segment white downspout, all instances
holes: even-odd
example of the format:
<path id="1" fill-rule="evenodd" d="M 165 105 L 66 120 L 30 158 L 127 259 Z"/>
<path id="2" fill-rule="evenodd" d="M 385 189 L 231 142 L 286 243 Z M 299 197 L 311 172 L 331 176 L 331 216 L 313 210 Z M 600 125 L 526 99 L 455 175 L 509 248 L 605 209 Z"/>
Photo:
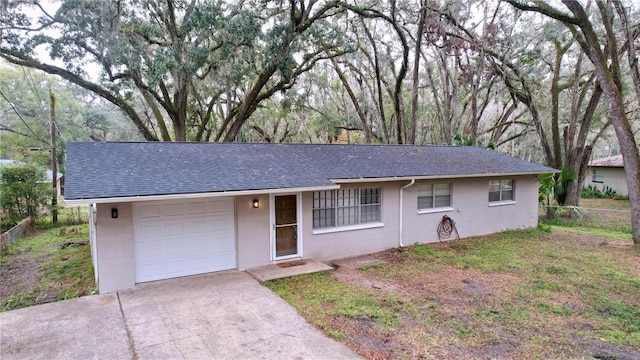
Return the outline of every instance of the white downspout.
<path id="1" fill-rule="evenodd" d="M 399 220 L 399 245 L 400 247 L 404 247 L 403 240 L 403 193 L 405 189 L 415 184 L 415 177 L 413 180 L 412 178 L 410 183 L 400 188 L 400 199 Z"/>

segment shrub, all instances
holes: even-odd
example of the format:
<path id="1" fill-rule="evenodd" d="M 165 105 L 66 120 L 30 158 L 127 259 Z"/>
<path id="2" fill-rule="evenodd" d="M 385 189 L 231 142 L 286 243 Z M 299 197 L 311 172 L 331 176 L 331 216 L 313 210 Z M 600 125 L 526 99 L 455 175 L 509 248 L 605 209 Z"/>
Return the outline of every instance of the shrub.
<path id="1" fill-rule="evenodd" d="M 603 191 L 603 197 L 607 198 L 611 198 L 613 199 L 616 195 L 616 191 L 611 188 L 607 186 L 604 186 Z"/>
<path id="2" fill-rule="evenodd" d="M 594 199 L 601 198 L 603 197 L 603 193 L 596 186 L 592 185 L 588 185 L 587 187 L 583 187 L 581 191 L 581 197 L 587 199 Z"/>
<path id="3" fill-rule="evenodd" d="M 601 190 L 594 185 L 591 184 L 586 187 L 583 187 L 581 191 L 581 197 L 588 199 L 609 198 L 614 199 L 618 196 L 615 190 L 610 187 L 606 186 Z"/>
<path id="4" fill-rule="evenodd" d="M 46 182 L 45 172 L 31 165 L 12 165 L 0 168 L 0 182 L 2 185 L 2 191 L 0 194 L 0 203 L 4 213 L 3 215 L 2 228 L 8 228 L 16 224 L 25 218 L 32 216 L 36 218 L 41 205 L 45 204 L 48 199 L 51 195 L 51 190 L 49 186 Z"/>

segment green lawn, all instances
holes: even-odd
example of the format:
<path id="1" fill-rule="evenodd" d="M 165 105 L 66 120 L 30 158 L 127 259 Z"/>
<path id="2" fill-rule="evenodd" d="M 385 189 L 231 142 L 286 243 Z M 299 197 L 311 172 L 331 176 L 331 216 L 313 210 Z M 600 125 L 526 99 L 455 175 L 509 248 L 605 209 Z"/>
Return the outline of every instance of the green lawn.
<path id="1" fill-rule="evenodd" d="M 375 254 L 384 264 L 358 269 L 358 276 L 378 281 L 386 286 L 375 288 L 360 284 L 357 277 L 346 281 L 331 273 L 314 274 L 268 282 L 264 284 L 280 295 L 312 323 L 368 358 L 563 358 L 617 356 L 640 357 L 640 248 L 632 246 L 629 234 L 615 233 L 609 237 L 588 227 L 575 228 L 554 226 L 551 232 L 537 230 L 515 231 L 430 245 L 416 245 Z"/>
<path id="2" fill-rule="evenodd" d="M 10 245 L 2 253 L 0 259 L 0 298 L 2 306 L 1 310 L 5 311 L 38 304 L 78 297 L 91 294 L 95 288 L 93 269 L 91 262 L 90 246 L 88 244 L 88 225 L 64 225 L 52 227 L 45 222 L 40 221 L 39 226 L 48 225 L 48 229 L 37 229 L 34 234 L 21 239 Z M 66 216 L 64 211 L 61 220 Z M 69 243 L 77 243 L 66 246 Z"/>

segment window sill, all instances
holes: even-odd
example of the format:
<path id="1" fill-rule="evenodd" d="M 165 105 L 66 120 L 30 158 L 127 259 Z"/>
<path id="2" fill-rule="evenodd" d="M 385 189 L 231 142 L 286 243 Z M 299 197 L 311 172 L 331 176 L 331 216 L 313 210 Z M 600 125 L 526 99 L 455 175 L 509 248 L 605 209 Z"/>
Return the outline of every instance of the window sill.
<path id="1" fill-rule="evenodd" d="M 510 200 L 508 201 L 490 202 L 489 205 L 489 207 L 499 206 L 510 205 L 516 204 L 516 201 Z"/>
<path id="2" fill-rule="evenodd" d="M 450 207 L 444 207 L 425 209 L 420 209 L 416 212 L 419 214 L 425 214 L 436 213 L 453 211 L 454 209 L 455 208 L 448 206 Z"/>
<path id="3" fill-rule="evenodd" d="M 314 229 L 311 233 L 315 235 L 320 234 L 348 231 L 375 228 L 383 227 L 385 223 L 379 222 L 373 222 L 375 223 L 370 223 L 354 225 L 335 227 L 328 228 Z"/>
<path id="4" fill-rule="evenodd" d="M 597 183 L 601 184 L 605 182 L 604 181 L 592 180 L 592 183 Z"/>

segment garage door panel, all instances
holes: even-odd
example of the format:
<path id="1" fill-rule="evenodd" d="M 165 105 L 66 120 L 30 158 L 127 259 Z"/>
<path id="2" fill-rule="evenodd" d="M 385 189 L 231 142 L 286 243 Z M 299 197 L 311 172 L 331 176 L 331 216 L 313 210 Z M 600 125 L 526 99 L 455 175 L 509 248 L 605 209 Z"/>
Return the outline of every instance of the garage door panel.
<path id="1" fill-rule="evenodd" d="M 161 216 L 162 214 L 162 207 L 159 205 L 141 205 L 139 206 L 138 207 L 138 217 L 141 218 L 151 218 L 155 217 L 156 218 Z"/>
<path id="2" fill-rule="evenodd" d="M 134 250 L 136 254 L 144 253 L 147 259 L 149 260 L 162 258 L 162 254 L 163 252 L 161 247 L 156 244 L 148 242 L 143 243 L 136 243 L 134 246 Z"/>
<path id="3" fill-rule="evenodd" d="M 232 197 L 213 200 L 170 201 L 157 204 L 134 204 L 134 242 L 136 269 L 136 282 L 150 281 L 236 268 L 236 259 L 234 203 Z"/>
<path id="4" fill-rule="evenodd" d="M 164 278 L 165 273 L 165 269 L 163 264 L 159 262 L 152 263 L 146 263 L 143 265 L 136 268 L 136 279 L 138 276 L 142 276 L 149 281 L 158 280 Z"/>
<path id="5" fill-rule="evenodd" d="M 163 215 L 166 216 L 181 216 L 185 215 L 185 208 L 184 204 L 180 203 L 168 203 L 163 206 Z"/>
<path id="6" fill-rule="evenodd" d="M 186 230 L 186 235 L 190 236 L 211 233 L 212 227 L 208 226 L 211 221 L 206 218 L 200 218 L 202 219 L 197 219 L 189 221 Z"/>
<path id="7" fill-rule="evenodd" d="M 161 224 L 153 222 L 149 222 L 144 224 L 136 224 L 134 227 L 134 231 L 139 240 L 150 239 L 154 239 L 160 236 L 163 232 Z"/>
<path id="8" fill-rule="evenodd" d="M 229 206 L 233 199 L 221 199 L 217 200 L 213 200 L 208 202 L 208 209 L 209 213 L 228 213 L 232 210 L 232 206 Z"/>
<path id="9" fill-rule="evenodd" d="M 207 206 L 205 201 L 199 201 L 197 202 L 193 202 L 188 204 L 187 207 L 187 213 L 191 215 L 207 214 Z"/>
<path id="10" fill-rule="evenodd" d="M 212 250 L 210 246 L 210 245 L 202 241 L 193 241 L 187 250 L 186 256 L 194 260 L 200 256 L 204 253 L 210 254 L 214 252 Z"/>
<path id="11" fill-rule="evenodd" d="M 167 223 L 164 227 L 163 236 L 168 237 L 181 237 L 185 235 L 185 226 L 184 222 L 175 222 L 173 223 Z"/>
<path id="12" fill-rule="evenodd" d="M 231 228 L 229 223 L 222 219 L 220 219 L 216 218 L 211 220 L 208 225 L 208 231 L 209 231 L 215 234 L 222 234 L 231 232 L 234 228 Z"/>

